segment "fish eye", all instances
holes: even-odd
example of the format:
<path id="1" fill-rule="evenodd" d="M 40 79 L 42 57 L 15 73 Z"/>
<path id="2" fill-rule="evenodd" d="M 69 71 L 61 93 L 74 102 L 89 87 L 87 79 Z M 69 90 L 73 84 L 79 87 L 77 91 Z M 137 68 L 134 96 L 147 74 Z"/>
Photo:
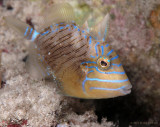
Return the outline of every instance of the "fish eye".
<path id="1" fill-rule="evenodd" d="M 102 70 L 107 70 L 110 66 L 110 59 L 107 57 L 102 56 L 98 58 L 97 61 L 98 68 Z"/>

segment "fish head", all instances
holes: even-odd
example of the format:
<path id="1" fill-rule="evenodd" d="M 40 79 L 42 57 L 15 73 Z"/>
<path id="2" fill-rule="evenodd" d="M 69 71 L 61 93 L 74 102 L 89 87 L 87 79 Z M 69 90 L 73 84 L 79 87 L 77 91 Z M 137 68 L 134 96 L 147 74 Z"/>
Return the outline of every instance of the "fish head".
<path id="1" fill-rule="evenodd" d="M 91 48 L 90 55 L 90 59 L 87 61 L 81 63 L 86 69 L 86 75 L 83 81 L 82 82 L 82 88 L 84 93 L 90 98 L 112 98 L 114 97 L 126 95 L 130 93 L 131 92 L 131 88 L 132 86 L 124 70 L 119 57 L 113 49 L 109 45 L 102 42 L 96 42 L 94 45 L 93 43 Z"/>

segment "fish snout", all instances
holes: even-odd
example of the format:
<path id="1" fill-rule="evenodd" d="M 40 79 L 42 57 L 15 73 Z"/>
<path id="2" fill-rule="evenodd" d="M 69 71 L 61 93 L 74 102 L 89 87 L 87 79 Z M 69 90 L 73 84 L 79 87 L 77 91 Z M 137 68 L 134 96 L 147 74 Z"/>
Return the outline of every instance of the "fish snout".
<path id="1" fill-rule="evenodd" d="M 124 86 L 121 90 L 122 93 L 126 95 L 126 94 L 130 94 L 131 92 L 132 85 L 131 84 L 129 85 Z"/>

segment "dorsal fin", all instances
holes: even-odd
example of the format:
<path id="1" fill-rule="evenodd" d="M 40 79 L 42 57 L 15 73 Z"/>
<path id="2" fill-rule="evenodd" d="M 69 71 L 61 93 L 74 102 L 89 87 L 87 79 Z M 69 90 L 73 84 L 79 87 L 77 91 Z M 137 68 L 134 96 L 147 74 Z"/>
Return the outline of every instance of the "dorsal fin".
<path id="1" fill-rule="evenodd" d="M 39 28 L 42 29 L 48 27 L 50 25 L 61 22 L 68 22 L 75 21 L 75 16 L 74 11 L 71 5 L 67 3 L 58 3 L 60 4 L 55 4 L 51 7 L 48 9 L 42 14 L 44 19 L 43 18 L 43 23 L 42 27 Z"/>
<path id="2" fill-rule="evenodd" d="M 106 15 L 99 23 L 94 26 L 90 28 L 90 33 L 94 36 L 96 36 L 97 40 L 100 40 L 105 41 L 106 39 L 107 33 L 108 35 L 109 21 L 109 14 L 106 14 Z"/>

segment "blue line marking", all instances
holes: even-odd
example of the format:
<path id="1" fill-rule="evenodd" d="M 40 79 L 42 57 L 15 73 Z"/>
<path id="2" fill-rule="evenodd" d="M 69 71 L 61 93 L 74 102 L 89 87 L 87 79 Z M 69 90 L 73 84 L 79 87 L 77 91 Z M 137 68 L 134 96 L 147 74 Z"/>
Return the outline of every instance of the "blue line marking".
<path id="1" fill-rule="evenodd" d="M 103 74 L 125 74 L 125 72 L 115 72 L 117 71 L 109 72 L 103 72 L 98 69 L 98 67 L 94 66 L 88 66 L 90 67 L 86 66 L 86 68 L 95 68 L 96 70 L 97 71 Z"/>
<path id="2" fill-rule="evenodd" d="M 115 89 L 106 88 L 94 87 L 90 87 L 90 90 L 96 89 L 99 90 L 103 90 L 116 91 L 120 90 L 125 88 L 125 86 L 120 87 Z"/>
<path id="3" fill-rule="evenodd" d="M 71 25 L 67 24 L 66 27 L 69 27 Z"/>
<path id="4" fill-rule="evenodd" d="M 101 45 L 102 55 L 104 55 L 104 47 L 102 46 Z"/>
<path id="5" fill-rule="evenodd" d="M 86 76 L 86 77 L 82 83 L 82 88 L 84 93 L 86 93 L 85 88 L 85 82 L 88 81 L 94 81 L 107 82 L 116 83 L 120 83 L 128 81 L 128 78 L 123 80 L 107 80 L 96 78 L 88 78 L 87 75 L 92 72 L 95 72 L 92 70 L 88 72 Z"/>
<path id="6" fill-rule="evenodd" d="M 87 37 L 87 35 L 85 35 L 85 40 Z"/>
<path id="7" fill-rule="evenodd" d="M 74 25 L 74 28 L 77 29 L 77 26 Z"/>
<path id="8" fill-rule="evenodd" d="M 60 24 L 55 24 L 55 26 L 58 26 Z"/>
<path id="9" fill-rule="evenodd" d="M 91 58 L 95 58 L 95 56 L 90 55 Z"/>
<path id="10" fill-rule="evenodd" d="M 118 55 L 110 59 L 111 61 L 118 58 L 119 56 Z"/>
<path id="11" fill-rule="evenodd" d="M 55 30 L 58 31 L 58 28 Z"/>
<path id="12" fill-rule="evenodd" d="M 53 26 L 51 24 L 50 28 L 52 29 L 52 32 L 54 32 Z"/>
<path id="13" fill-rule="evenodd" d="M 88 78 L 87 76 L 86 80 L 93 81 L 107 82 L 118 83 L 120 83 L 128 81 L 128 79 L 120 80 L 107 80 L 96 78 Z"/>
<path id="14" fill-rule="evenodd" d="M 80 31 L 79 27 L 78 30 L 79 31 Z"/>
<path id="15" fill-rule="evenodd" d="M 107 56 L 109 56 L 114 50 L 112 48 L 112 50 L 108 52 Z"/>
<path id="16" fill-rule="evenodd" d="M 48 71 L 47 73 L 48 77 L 50 74 Z"/>
<path id="17" fill-rule="evenodd" d="M 82 62 L 81 64 L 89 63 L 98 64 L 96 62 L 92 61 L 84 61 L 86 62 Z"/>
<path id="18" fill-rule="evenodd" d="M 34 41 L 39 34 L 35 29 L 34 32 L 32 36 L 32 41 Z"/>
<path id="19" fill-rule="evenodd" d="M 48 31 L 45 32 L 40 35 L 44 35 L 50 32 Z"/>
<path id="20" fill-rule="evenodd" d="M 82 33 L 85 33 L 84 29 L 83 31 L 82 29 Z"/>
<path id="21" fill-rule="evenodd" d="M 27 27 L 25 32 L 24 35 L 25 37 L 28 31 L 29 27 Z"/>
<path id="22" fill-rule="evenodd" d="M 60 27 L 60 29 L 63 29 L 65 27 Z"/>
<path id="23" fill-rule="evenodd" d="M 85 79 L 82 83 L 82 86 L 83 92 L 87 92 L 85 90 L 85 84 L 87 76 L 89 73 L 94 72 L 93 70 L 92 70 L 88 72 Z"/>
<path id="24" fill-rule="evenodd" d="M 92 42 L 92 38 L 93 37 L 89 36 L 89 46 Z"/>
<path id="25" fill-rule="evenodd" d="M 30 33 L 27 38 L 29 39 L 30 36 L 33 30 L 33 28 L 31 28 Z"/>
<path id="26" fill-rule="evenodd" d="M 110 45 L 108 44 L 104 47 L 108 47 Z"/>
<path id="27" fill-rule="evenodd" d="M 95 44 L 96 55 L 98 58 L 98 54 L 97 45 L 101 44 L 98 42 L 97 42 L 96 46 Z"/>
<path id="28" fill-rule="evenodd" d="M 33 28 L 31 28 L 30 33 L 31 34 L 33 30 Z"/>
<path id="29" fill-rule="evenodd" d="M 122 64 L 116 64 L 112 63 L 113 66 L 117 66 L 118 67 L 122 66 Z"/>

